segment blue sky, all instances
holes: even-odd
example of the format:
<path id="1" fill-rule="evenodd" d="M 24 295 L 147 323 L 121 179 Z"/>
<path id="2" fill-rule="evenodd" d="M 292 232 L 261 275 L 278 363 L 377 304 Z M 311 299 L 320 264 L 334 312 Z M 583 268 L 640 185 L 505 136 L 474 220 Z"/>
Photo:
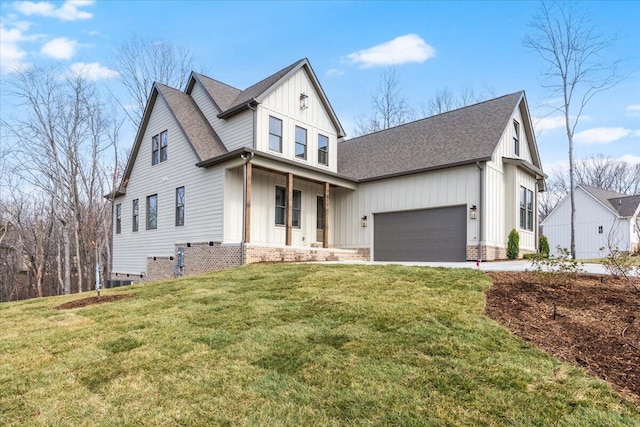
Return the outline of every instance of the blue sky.
<path id="1" fill-rule="evenodd" d="M 347 133 L 352 135 L 355 118 L 367 112 L 385 62 L 393 61 L 398 65 L 403 96 L 417 109 L 443 87 L 457 92 L 466 88 L 479 94 L 492 93 L 497 96 L 525 89 L 533 118 L 543 117 L 549 111 L 539 107 L 549 101 L 549 94 L 539 85 L 543 64 L 536 54 L 523 48 L 522 40 L 529 30 L 527 24 L 538 2 L 255 2 L 82 0 L 41 2 L 3 1 L 0 5 L 0 75 L 4 80 L 12 67 L 59 62 L 61 67 L 90 69 L 97 80 L 124 97 L 110 61 L 110 51 L 133 33 L 146 38 L 166 40 L 191 49 L 198 59 L 199 70 L 212 77 L 242 89 L 303 57 L 308 58 Z M 628 78 L 611 90 L 594 98 L 577 130 L 575 154 L 579 158 L 599 153 L 640 163 L 640 2 L 594 2 L 580 4 L 590 10 L 599 28 L 606 34 L 617 34 L 619 40 L 607 55 L 623 59 Z M 566 138 L 557 113 L 541 120 L 538 141 L 545 171 L 564 163 L 567 156 Z M 2 93 L 2 115 L 7 114 L 8 94 Z"/>

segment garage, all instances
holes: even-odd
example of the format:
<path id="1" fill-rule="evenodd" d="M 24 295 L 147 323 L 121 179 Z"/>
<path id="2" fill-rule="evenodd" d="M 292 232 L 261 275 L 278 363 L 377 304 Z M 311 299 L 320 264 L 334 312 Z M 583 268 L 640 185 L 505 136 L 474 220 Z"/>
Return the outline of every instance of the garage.
<path id="1" fill-rule="evenodd" d="M 374 214 L 374 260 L 379 261 L 466 261 L 466 206 L 460 206 Z"/>

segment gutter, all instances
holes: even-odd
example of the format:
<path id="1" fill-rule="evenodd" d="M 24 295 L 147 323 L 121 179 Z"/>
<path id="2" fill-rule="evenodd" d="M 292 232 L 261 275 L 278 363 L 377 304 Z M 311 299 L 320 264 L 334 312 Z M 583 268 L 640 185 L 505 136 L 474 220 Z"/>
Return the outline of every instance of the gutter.
<path id="1" fill-rule="evenodd" d="M 217 117 L 221 119 L 225 119 L 234 115 L 248 108 L 251 108 L 251 104 L 256 105 L 259 103 L 258 102 L 254 97 L 247 102 L 236 106 L 217 115 Z"/>

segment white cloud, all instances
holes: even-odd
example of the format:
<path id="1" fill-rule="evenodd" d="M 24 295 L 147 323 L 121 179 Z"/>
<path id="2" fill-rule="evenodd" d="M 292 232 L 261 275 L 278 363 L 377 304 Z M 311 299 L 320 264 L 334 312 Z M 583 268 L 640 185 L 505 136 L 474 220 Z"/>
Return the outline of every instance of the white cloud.
<path id="1" fill-rule="evenodd" d="M 87 19 L 91 19 L 94 15 L 78 8 L 94 5 L 95 0 L 66 0 L 61 6 L 57 7 L 52 3 L 47 1 L 38 2 L 28 1 L 18 1 L 13 4 L 15 10 L 27 16 L 36 15 L 55 18 L 67 21 L 73 21 Z"/>
<path id="2" fill-rule="evenodd" d="M 434 48 L 428 44 L 419 36 L 415 34 L 408 34 L 396 38 L 390 41 L 362 50 L 347 55 L 347 59 L 354 64 L 359 64 L 361 68 L 369 68 L 377 66 L 388 66 L 414 62 L 421 63 L 435 56 L 436 52 Z"/>
<path id="3" fill-rule="evenodd" d="M 623 161 L 633 164 L 640 164 L 640 156 L 638 156 L 631 154 L 625 154 L 616 160 Z"/>
<path id="4" fill-rule="evenodd" d="M 637 105 L 631 105 L 627 106 L 626 110 L 628 116 L 636 117 L 640 117 L 640 104 L 635 104 Z"/>
<path id="5" fill-rule="evenodd" d="M 54 39 L 46 43 L 41 49 L 41 53 L 47 56 L 57 59 L 71 59 L 75 55 L 78 43 L 74 40 L 68 39 L 63 37 Z"/>
<path id="6" fill-rule="evenodd" d="M 602 127 L 598 128 L 594 128 L 579 132 L 574 135 L 575 142 L 584 145 L 608 144 L 626 137 L 633 135 L 637 136 L 640 135 L 640 131 L 636 131 L 620 127 Z"/>
<path id="7" fill-rule="evenodd" d="M 565 127 L 565 117 L 562 115 L 557 115 L 555 116 L 550 116 L 538 118 L 534 116 L 532 119 L 534 127 L 537 133 L 544 133 L 556 129 Z"/>
<path id="8" fill-rule="evenodd" d="M 326 75 L 327 77 L 336 76 L 341 76 L 345 74 L 343 70 L 338 69 L 334 68 L 330 68 L 332 69 L 327 70 Z"/>
<path id="9" fill-rule="evenodd" d="M 102 66 L 97 62 L 89 63 L 85 63 L 80 62 L 70 65 L 70 71 L 73 76 L 81 76 L 89 80 L 97 81 L 96 80 L 115 78 L 120 75 L 118 72 Z"/>
<path id="10" fill-rule="evenodd" d="M 22 23 L 9 29 L 0 22 L 0 73 L 6 73 L 23 70 L 29 66 L 26 60 L 27 52 L 22 49 L 19 44 L 22 42 L 32 40 L 34 36 L 29 36 L 23 33 L 28 30 L 28 24 Z"/>

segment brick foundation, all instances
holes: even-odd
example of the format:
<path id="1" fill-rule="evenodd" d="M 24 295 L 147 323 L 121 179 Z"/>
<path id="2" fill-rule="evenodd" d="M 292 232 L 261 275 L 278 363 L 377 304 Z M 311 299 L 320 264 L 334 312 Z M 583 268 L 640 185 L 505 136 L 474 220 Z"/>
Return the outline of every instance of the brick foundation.
<path id="1" fill-rule="evenodd" d="M 506 248 L 502 247 L 490 246 L 482 246 L 482 260 L 488 261 L 501 260 L 507 260 Z M 467 261 L 478 260 L 478 246 L 467 246 L 466 251 Z M 527 253 L 532 253 L 536 251 L 525 250 L 521 250 L 519 254 L 519 258 L 522 258 L 523 255 Z"/>

